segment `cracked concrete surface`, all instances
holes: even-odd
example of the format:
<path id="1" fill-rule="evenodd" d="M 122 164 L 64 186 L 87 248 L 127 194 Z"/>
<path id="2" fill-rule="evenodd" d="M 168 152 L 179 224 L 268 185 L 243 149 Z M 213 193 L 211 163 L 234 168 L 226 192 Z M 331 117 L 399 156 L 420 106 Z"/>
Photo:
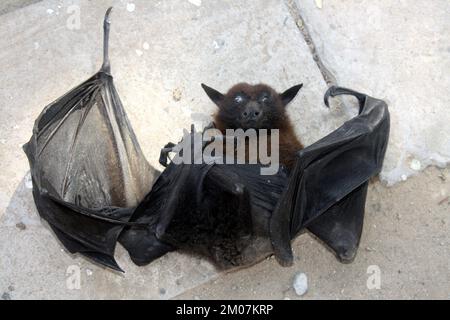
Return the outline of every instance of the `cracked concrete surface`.
<path id="1" fill-rule="evenodd" d="M 238 81 L 267 82 L 280 91 L 300 82 L 305 84 L 300 95 L 289 108 L 297 132 L 305 144 L 310 144 L 330 132 L 356 113 L 351 101 L 335 102 L 331 111 L 323 107 L 322 98 L 328 82 L 350 87 L 387 100 L 391 106 L 393 132 L 382 178 L 391 183 L 422 170 L 428 164 L 446 165 L 450 144 L 448 102 L 444 89 L 449 87 L 449 32 L 448 16 L 450 5 L 445 1 L 422 2 L 410 8 L 406 2 L 381 1 L 376 5 L 366 1 L 324 1 L 322 9 L 317 8 L 314 1 L 203 1 L 199 7 L 188 1 L 41 1 L 31 5 L 26 1 L 5 1 L 0 6 L 0 33 L 0 62 L 4 71 L 0 75 L 0 161 L 2 168 L 0 179 L 0 294 L 4 299 L 37 298 L 138 298 L 167 299 L 180 295 L 186 298 L 273 298 L 294 297 L 288 287 L 294 272 L 305 270 L 312 284 L 306 298 L 424 298 L 449 298 L 449 203 L 444 201 L 450 192 L 448 172 L 430 169 L 414 178 L 391 189 L 375 184 L 369 192 L 368 215 L 362 246 L 354 265 L 340 265 L 322 246 L 305 235 L 295 242 L 298 259 L 293 269 L 282 269 L 270 260 L 247 270 L 222 277 L 208 262 L 174 252 L 144 268 L 134 267 L 122 247 L 117 249 L 117 260 L 128 273 L 121 275 L 101 268 L 80 257 L 74 257 L 64 252 L 51 231 L 39 220 L 31 195 L 27 160 L 20 147 L 30 138 L 34 120 L 45 106 L 97 71 L 101 63 L 102 18 L 106 7 L 114 5 L 110 52 L 116 86 L 145 155 L 151 164 L 156 166 L 160 147 L 168 141 L 177 141 L 183 129 L 193 123 L 200 127 L 208 122 L 214 109 L 199 86 L 202 82 L 224 91 Z M 363 283 L 366 278 L 365 269 L 369 263 L 379 264 L 386 274 L 384 291 L 367 291 Z M 66 271 L 74 265 L 81 271 L 81 290 L 68 290 Z M 81 29 L 70 30 L 67 26 L 68 8 L 74 4 L 80 7 Z"/>
<path id="2" fill-rule="evenodd" d="M 446 166 L 450 160 L 450 121 L 448 89 L 450 85 L 450 3 L 445 0 L 436 0 L 430 1 L 420 0 L 415 2 L 382 0 L 377 2 L 366 0 L 325 1 L 322 9 L 317 8 L 313 1 L 296 0 L 299 13 L 303 18 L 313 40 L 318 54 L 325 67 L 333 74 L 338 85 L 352 88 L 386 100 L 389 104 L 391 116 L 391 132 L 390 141 L 381 177 L 384 181 L 391 185 L 419 172 L 429 165 Z"/>

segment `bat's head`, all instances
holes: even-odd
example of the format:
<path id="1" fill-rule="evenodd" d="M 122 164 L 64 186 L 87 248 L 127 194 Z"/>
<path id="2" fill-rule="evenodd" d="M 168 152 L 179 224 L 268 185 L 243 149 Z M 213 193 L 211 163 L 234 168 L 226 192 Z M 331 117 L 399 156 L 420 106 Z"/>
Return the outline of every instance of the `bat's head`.
<path id="1" fill-rule="evenodd" d="M 274 89 L 269 86 L 264 84 L 252 85 L 245 83 L 241 83 L 234 86 L 224 95 L 218 91 L 203 84 L 202 87 L 213 102 L 217 105 L 219 109 L 215 117 L 223 129 L 277 129 L 286 116 L 286 107 L 295 97 L 301 88 L 302 84 L 294 86 L 282 93 L 277 93 Z"/>

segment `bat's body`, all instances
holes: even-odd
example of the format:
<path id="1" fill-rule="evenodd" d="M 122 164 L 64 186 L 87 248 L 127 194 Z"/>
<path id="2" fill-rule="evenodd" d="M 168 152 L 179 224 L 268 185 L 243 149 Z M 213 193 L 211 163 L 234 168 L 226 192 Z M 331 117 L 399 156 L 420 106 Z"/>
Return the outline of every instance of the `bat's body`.
<path id="1" fill-rule="evenodd" d="M 227 129 L 241 129 L 245 130 L 252 129 L 279 129 L 279 149 L 280 163 L 289 169 L 294 165 L 296 153 L 301 150 L 303 146 L 295 134 L 292 124 L 286 111 L 286 107 L 301 89 L 302 85 L 295 86 L 281 94 L 277 93 L 274 89 L 269 86 L 264 84 L 252 85 L 245 83 L 241 83 L 232 87 L 225 95 L 205 85 L 202 85 L 208 95 L 219 108 L 214 117 L 215 126 L 225 135 Z"/>

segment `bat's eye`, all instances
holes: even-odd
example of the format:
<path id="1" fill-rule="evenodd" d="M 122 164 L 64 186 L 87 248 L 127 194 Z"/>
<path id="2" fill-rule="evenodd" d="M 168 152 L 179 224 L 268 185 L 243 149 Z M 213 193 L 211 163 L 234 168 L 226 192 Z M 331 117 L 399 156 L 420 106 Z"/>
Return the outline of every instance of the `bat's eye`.
<path id="1" fill-rule="evenodd" d="M 270 97 L 267 95 L 263 95 L 260 99 L 261 102 L 266 103 L 269 101 Z"/>
<path id="2" fill-rule="evenodd" d="M 234 99 L 234 102 L 238 104 L 242 103 L 244 99 L 241 95 L 237 95 Z"/>

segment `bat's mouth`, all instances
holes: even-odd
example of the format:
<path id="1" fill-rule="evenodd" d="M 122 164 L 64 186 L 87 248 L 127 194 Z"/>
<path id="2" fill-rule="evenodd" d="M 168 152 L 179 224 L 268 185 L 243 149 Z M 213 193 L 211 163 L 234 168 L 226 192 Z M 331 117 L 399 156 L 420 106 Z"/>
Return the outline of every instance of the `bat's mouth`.
<path id="1" fill-rule="evenodd" d="M 259 124 L 259 121 L 257 120 L 248 120 L 246 121 L 242 121 L 242 128 L 245 129 L 257 129 Z"/>

